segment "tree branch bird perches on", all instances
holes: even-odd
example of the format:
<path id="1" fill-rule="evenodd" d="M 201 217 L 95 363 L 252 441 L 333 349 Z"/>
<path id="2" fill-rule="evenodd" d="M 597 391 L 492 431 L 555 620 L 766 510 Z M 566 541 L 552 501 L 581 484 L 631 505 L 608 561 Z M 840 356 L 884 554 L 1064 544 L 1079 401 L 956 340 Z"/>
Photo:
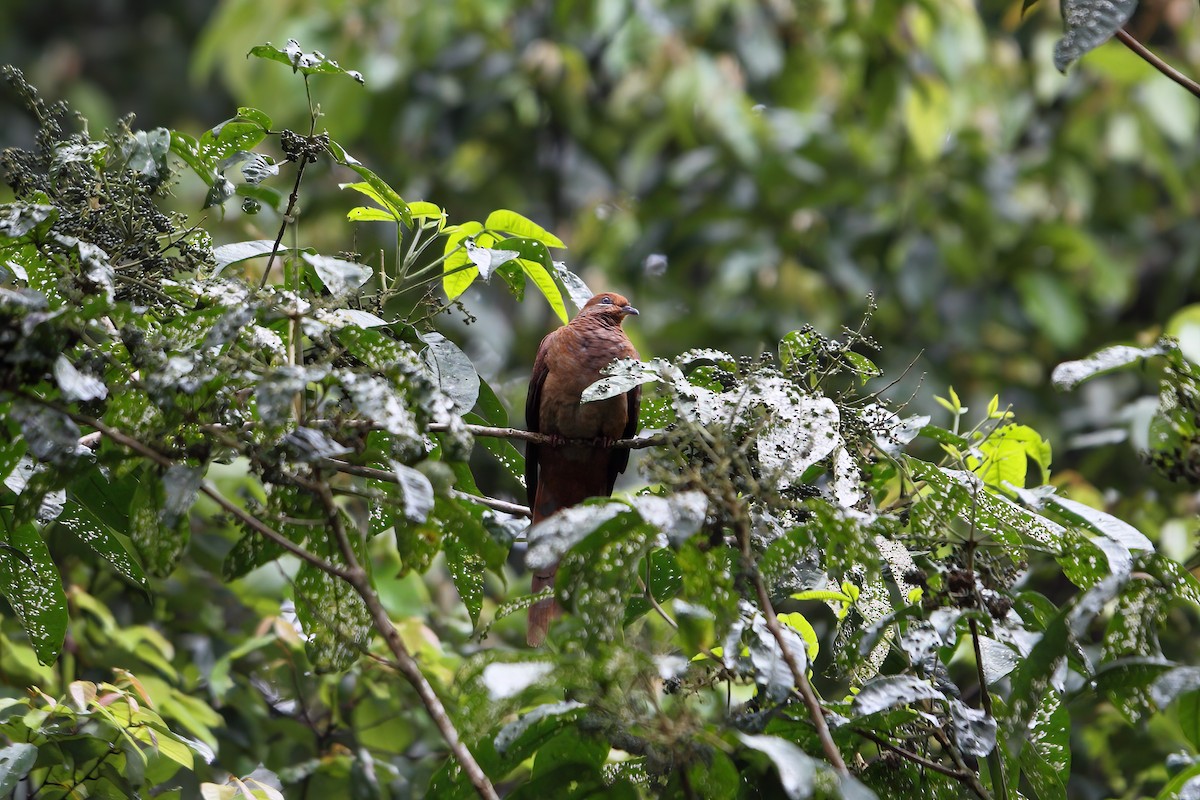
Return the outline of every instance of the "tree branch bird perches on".
<path id="1" fill-rule="evenodd" d="M 628 467 L 629 449 L 612 449 L 613 440 L 631 438 L 637 431 L 641 392 L 640 386 L 610 399 L 581 404 L 581 393 L 602 377 L 602 370 L 617 359 L 640 357 L 622 328 L 623 319 L 639 313 L 624 296 L 606 291 L 591 298 L 571 322 L 544 337 L 537 351 L 527 397 L 526 411 L 527 429 L 563 439 L 592 439 L 593 444 L 528 444 L 526 450 L 526 487 L 534 525 L 560 510 L 577 504 L 588 498 L 611 495 L 617 476 Z M 562 610 L 552 597 L 535 602 L 528 614 L 527 644 L 538 647 L 544 640 L 550 623 Z M 533 574 L 532 587 L 534 594 L 554 584 L 557 567 Z"/>

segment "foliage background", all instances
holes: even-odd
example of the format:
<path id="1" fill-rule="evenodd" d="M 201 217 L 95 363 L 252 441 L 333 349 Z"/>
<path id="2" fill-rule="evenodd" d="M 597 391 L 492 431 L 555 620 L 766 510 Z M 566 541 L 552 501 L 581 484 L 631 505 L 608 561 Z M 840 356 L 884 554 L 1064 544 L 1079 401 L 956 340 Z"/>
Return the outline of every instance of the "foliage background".
<path id="1" fill-rule="evenodd" d="M 1135 398 L 1154 392 L 1152 375 L 1126 374 L 1060 396 L 1047 379 L 1054 364 L 1117 340 L 1151 342 L 1174 312 L 1196 300 L 1199 103 L 1114 42 L 1099 48 L 1063 77 L 1051 63 L 1062 17 L 1046 2 L 1021 15 L 1021 3 L 696 2 L 377 2 L 180 2 L 9 4 L 0 9 L 0 62 L 19 65 L 47 96 L 70 99 L 100 129 L 135 110 L 139 127 L 169 126 L 199 133 L 243 105 L 268 109 L 280 125 L 303 128 L 306 102 L 286 69 L 243 56 L 256 43 L 294 38 L 366 73 L 367 86 L 316 82 L 325 126 L 408 199 L 435 199 L 456 219 L 480 218 L 493 208 L 516 208 L 568 242 L 567 262 L 594 286 L 622 290 L 643 310 L 631 334 L 645 358 L 708 345 L 753 355 L 806 322 L 831 335 L 860 318 L 871 292 L 879 305 L 869 331 L 883 346 L 879 362 L 912 412 L 939 413 L 930 397 L 951 383 L 977 409 L 996 393 L 1052 441 L 1057 481 L 1120 511 L 1168 554 L 1184 560 L 1194 549 L 1194 497 L 1146 470 L 1128 442 L 1085 448 L 1089 433 L 1138 429 Z M 216 564 L 226 543 L 220 531 L 196 530 L 188 557 L 152 602 L 122 593 L 111 577 L 81 571 L 100 607 L 72 633 L 81 670 L 125 666 L 181 687 L 196 686 L 245 634 L 272 623 L 284 585 L 276 573 L 224 587 L 190 564 Z M 321 758 L 341 725 L 371 728 L 397 752 L 420 746 L 423 733 L 395 724 L 381 708 L 403 708 L 412 698 L 364 698 L 363 687 L 296 674 L 315 719 L 271 714 L 261 701 L 238 703 L 236 682 L 217 704 L 185 709 L 231 753 L 255 739 L 286 764 Z M 499 288 L 476 285 L 465 299 L 475 323 L 451 313 L 440 321 L 518 414 L 536 341 L 555 321 L 541 302 L 515 303 Z M 1092 733 L 1115 726 L 1116 710 L 1101 704 L 1076 718 L 1072 790 L 1080 796 L 1137 795 L 1148 762 L 1157 765 L 1183 741 L 1167 720 L 1148 731 L 1128 730 L 1130 748 L 1097 749 Z M 318 164 L 306 185 L 300 236 L 323 252 L 387 248 L 379 230 L 343 223 L 350 201 L 335 185 L 349 178 Z M 1184 71 L 1200 74 L 1200 45 L 1192 3 L 1144 3 L 1129 28 Z M 470 627 L 443 571 L 396 582 L 396 601 L 450 641 L 464 638 Z M 61 677 L 39 666 L 16 638 L 0 650 L 0 683 L 53 685 Z M 277 215 L 243 216 L 232 201 L 214 234 L 220 242 L 273 237 Z M 1174 609 L 1163 647 L 1180 661 L 1197 661 L 1194 613 Z M 0 142 L 27 145 L 33 132 L 28 119 L 0 94 Z M 174 206 L 199 219 L 205 187 L 186 176 L 175 188 Z M 493 495 L 520 497 L 516 484 L 481 460 L 479 479 Z M 425 765 L 415 756 L 409 780 L 423 786 Z M 242 775 L 256 765 L 223 764 Z"/>

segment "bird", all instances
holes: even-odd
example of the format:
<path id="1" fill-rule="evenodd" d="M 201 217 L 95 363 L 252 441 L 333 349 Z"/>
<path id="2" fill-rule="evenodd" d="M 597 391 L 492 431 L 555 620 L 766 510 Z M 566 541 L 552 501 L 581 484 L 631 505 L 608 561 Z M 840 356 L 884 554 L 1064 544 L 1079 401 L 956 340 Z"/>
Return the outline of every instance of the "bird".
<path id="1" fill-rule="evenodd" d="M 534 362 L 526 403 L 526 429 L 551 436 L 553 444 L 526 444 L 526 489 L 533 525 L 590 497 L 611 496 L 617 476 L 628 466 L 629 450 L 612 448 L 614 440 L 631 437 L 637 432 L 641 393 L 640 386 L 612 398 L 581 404 L 581 392 L 603 377 L 603 369 L 616 360 L 641 358 L 621 326 L 626 317 L 640 314 L 624 296 L 607 291 L 591 297 L 570 323 L 551 332 L 541 341 Z M 561 614 L 561 608 L 552 597 L 537 601 L 528 611 L 527 644 L 534 648 L 544 642 L 551 620 Z M 532 592 L 553 586 L 558 566 L 533 572 Z"/>

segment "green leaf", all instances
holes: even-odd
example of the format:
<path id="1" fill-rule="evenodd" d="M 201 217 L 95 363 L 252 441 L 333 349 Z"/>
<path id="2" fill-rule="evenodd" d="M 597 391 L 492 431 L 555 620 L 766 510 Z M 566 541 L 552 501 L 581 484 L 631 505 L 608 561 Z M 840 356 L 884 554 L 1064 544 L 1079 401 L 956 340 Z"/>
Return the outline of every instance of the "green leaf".
<path id="1" fill-rule="evenodd" d="M 661 605 L 677 595 L 682 587 L 682 577 L 677 560 L 673 551 L 666 548 L 652 550 L 637 566 L 637 574 L 648 586 L 650 592 L 656 602 Z M 623 625 L 627 626 L 637 619 L 651 610 L 652 606 L 644 593 L 639 593 L 629 600 L 624 613 Z"/>
<path id="2" fill-rule="evenodd" d="M 144 589 L 149 590 L 149 584 L 135 553 L 135 548 L 124 532 L 130 529 L 128 512 L 137 480 L 131 477 L 107 482 L 98 470 L 92 470 L 70 486 L 69 501 L 56 521 L 56 525 L 71 531 L 98 555 L 107 560 L 119 574 Z"/>
<path id="3" fill-rule="evenodd" d="M 178 561 L 187 545 L 190 533 L 185 515 L 176 514 L 168 505 L 168 494 L 162 478 L 154 468 L 147 467 L 133 494 L 129 514 L 130 525 L 129 536 L 140 554 L 143 564 L 151 574 L 162 577 L 170 573 Z"/>
<path id="4" fill-rule="evenodd" d="M 565 248 L 565 244 L 557 237 L 527 218 L 513 211 L 501 209 L 492 212 L 487 218 L 483 226 L 486 230 L 500 232 L 513 236 L 536 240 L 548 247 Z"/>
<path id="5" fill-rule="evenodd" d="M 1162 341 L 1150 347 L 1136 347 L 1121 345 L 1104 348 L 1085 359 L 1060 363 L 1053 371 L 1051 378 L 1056 388 L 1063 390 L 1069 390 L 1094 377 L 1139 361 L 1166 354 L 1173 347 Z"/>
<path id="6" fill-rule="evenodd" d="M 344 189 L 349 188 L 372 199 L 406 226 L 411 226 L 412 220 L 408 205 L 396 191 L 385 181 L 373 172 L 360 164 L 354 163 L 342 162 L 365 179 L 361 182 L 339 185 Z"/>
<path id="7" fill-rule="evenodd" d="M 38 749 L 35 745 L 26 743 L 15 743 L 0 749 L 0 796 L 6 796 L 15 791 L 18 785 L 34 767 L 38 754 Z"/>
<path id="8" fill-rule="evenodd" d="M 1030 734 L 1020 754 L 1021 773 L 1034 789 L 1033 795 L 1042 800 L 1066 800 L 1067 794 L 1064 778 L 1070 775 L 1071 752 L 1070 747 L 1070 715 L 1056 692 L 1050 691 L 1043 696 L 1030 726 Z"/>
<path id="9" fill-rule="evenodd" d="M 1065 0 L 1062 9 L 1065 28 L 1064 35 L 1055 45 L 1054 62 L 1059 72 L 1065 72 L 1069 65 L 1108 40 L 1128 21 L 1137 7 L 1137 0 Z"/>
<path id="10" fill-rule="evenodd" d="M 789 800 L 807 800 L 813 793 L 816 775 L 819 762 L 807 754 L 792 742 L 773 736 L 738 733 L 737 737 L 745 746 L 765 754 L 777 769 L 782 787 Z"/>
<path id="11" fill-rule="evenodd" d="M 408 206 L 399 195 L 380 179 L 372 181 L 339 184 L 339 188 L 354 190 L 376 202 L 382 209 L 359 208 L 352 210 L 351 215 L 356 211 L 368 212 L 375 211 L 380 212 L 384 215 L 381 219 L 397 222 L 403 222 L 407 219 L 412 220 L 408 215 Z"/>
<path id="12" fill-rule="evenodd" d="M 443 549 L 448 570 L 473 623 L 477 625 L 482 607 L 484 576 L 485 568 L 499 569 L 503 559 L 503 554 L 483 525 L 477 508 L 464 502 L 439 497 L 436 502 L 437 516 L 443 524 Z"/>
<path id="13" fill-rule="evenodd" d="M 322 284 L 336 300 L 345 300 L 359 291 L 372 276 L 373 272 L 371 267 L 358 263 L 336 258 L 315 254 L 304 253 L 302 257 L 314 269 Z"/>
<path id="14" fill-rule="evenodd" d="M 40 662 L 47 665 L 54 663 L 63 645 L 68 619 L 66 600 L 61 578 L 44 541 L 35 524 L 27 523 L 12 528 L 9 516 L 0 514 L 4 527 L 4 539 L 0 543 L 0 590 L 19 619 Z"/>
<path id="15" fill-rule="evenodd" d="M 473 238 L 475 245 L 483 247 L 491 246 L 497 238 L 484 232 L 482 224 L 475 221 L 468 221 L 448 229 L 444 247 L 443 278 L 443 288 L 449 300 L 454 300 L 464 292 L 478 276 L 478 270 L 471 262 L 465 244 L 466 240 Z"/>
<path id="16" fill-rule="evenodd" d="M 538 288 L 546 298 L 557 315 L 564 325 L 568 323 L 569 319 L 560 289 L 546 269 L 539 263 L 522 258 L 518 261 L 524 273 Z"/>
<path id="17" fill-rule="evenodd" d="M 293 71 L 306 75 L 323 74 L 343 75 L 351 78 L 361 85 L 365 83 L 363 75 L 357 71 L 343 69 L 334 61 L 318 51 L 309 53 L 303 52 L 298 42 L 290 38 L 282 50 L 268 43 L 251 48 L 248 55 L 292 66 Z"/>
<path id="18" fill-rule="evenodd" d="M 1022 489 L 1026 484 L 1027 462 L 1032 459 L 1041 469 L 1043 481 L 1048 480 L 1051 451 L 1049 443 L 1030 427 L 1016 424 L 1001 426 L 977 445 L 984 457 L 982 461 L 974 457 L 968 458 L 968 465 L 991 487 L 1002 488 L 1007 483 Z"/>
<path id="19" fill-rule="evenodd" d="M 476 439 L 488 452 L 492 454 L 505 470 L 509 474 L 518 481 L 523 481 L 525 473 L 525 458 L 509 439 L 487 436 L 481 436 Z M 469 413 L 463 416 L 464 423 L 473 424 L 506 427 L 508 422 L 498 423 L 494 421 L 485 419 L 474 413 Z"/>
<path id="20" fill-rule="evenodd" d="M 380 221 L 394 223 L 400 222 L 393 213 L 387 210 L 368 207 L 356 207 L 347 212 L 347 220 L 355 222 Z"/>
<path id="21" fill-rule="evenodd" d="M 480 379 L 470 359 L 456 344 L 437 332 L 430 332 L 418 336 L 428 347 L 419 354 L 431 377 L 445 395 L 452 401 L 454 413 L 462 415 L 475 406 L 480 390 Z"/>
<path id="22" fill-rule="evenodd" d="M 297 618 L 308 637 L 305 649 L 315 668 L 322 672 L 339 672 L 349 668 L 361 655 L 370 639 L 372 629 L 370 614 L 361 598 L 348 582 L 330 575 L 306 560 L 298 569 L 295 580 L 295 605 Z M 320 555 L 337 562 L 328 548 L 316 548 Z"/>

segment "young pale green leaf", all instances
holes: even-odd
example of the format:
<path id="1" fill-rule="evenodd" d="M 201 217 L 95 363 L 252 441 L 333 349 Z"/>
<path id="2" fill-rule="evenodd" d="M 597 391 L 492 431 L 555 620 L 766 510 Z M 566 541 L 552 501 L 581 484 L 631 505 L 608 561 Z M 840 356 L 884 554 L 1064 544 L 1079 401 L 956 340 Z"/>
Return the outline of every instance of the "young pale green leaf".
<path id="1" fill-rule="evenodd" d="M 545 297 L 563 324 L 567 324 L 569 319 L 560 289 L 544 266 L 537 262 L 522 258 L 517 260 L 526 276 L 535 284 Z"/>
<path id="2" fill-rule="evenodd" d="M 501 209 L 492 212 L 487 218 L 484 224 L 485 229 L 502 233 L 512 236 L 532 239 L 542 243 L 547 247 L 564 248 L 565 244 L 560 239 L 525 217 L 513 211 Z"/>
<path id="3" fill-rule="evenodd" d="M 392 213 L 386 210 L 377 208 L 360 206 L 352 209 L 347 213 L 347 217 L 348 221 L 356 222 L 379 221 L 394 223 L 400 222 Z"/>
<path id="4" fill-rule="evenodd" d="M 365 180 L 358 182 L 338 185 L 343 189 L 351 189 L 372 199 L 406 226 L 411 226 L 412 220 L 408 205 L 391 186 L 374 172 L 351 159 L 343 153 L 343 163 Z M 341 152 L 339 148 L 335 153 Z"/>
<path id="5" fill-rule="evenodd" d="M 19 620 L 40 662 L 47 665 L 54 663 L 63 645 L 68 618 L 67 606 L 61 578 L 44 540 L 35 525 L 30 522 L 10 528 L 8 518 L 0 514 L 0 520 L 4 525 L 4 541 L 0 541 L 0 590 Z"/>
<path id="6" fill-rule="evenodd" d="M 475 221 L 468 221 L 447 230 L 443 256 L 443 288 L 449 300 L 454 300 L 464 292 L 479 275 L 478 269 L 472 264 L 466 249 L 466 241 L 473 239 L 475 246 L 488 247 L 496 242 L 496 237 L 484 232 L 482 224 Z"/>

